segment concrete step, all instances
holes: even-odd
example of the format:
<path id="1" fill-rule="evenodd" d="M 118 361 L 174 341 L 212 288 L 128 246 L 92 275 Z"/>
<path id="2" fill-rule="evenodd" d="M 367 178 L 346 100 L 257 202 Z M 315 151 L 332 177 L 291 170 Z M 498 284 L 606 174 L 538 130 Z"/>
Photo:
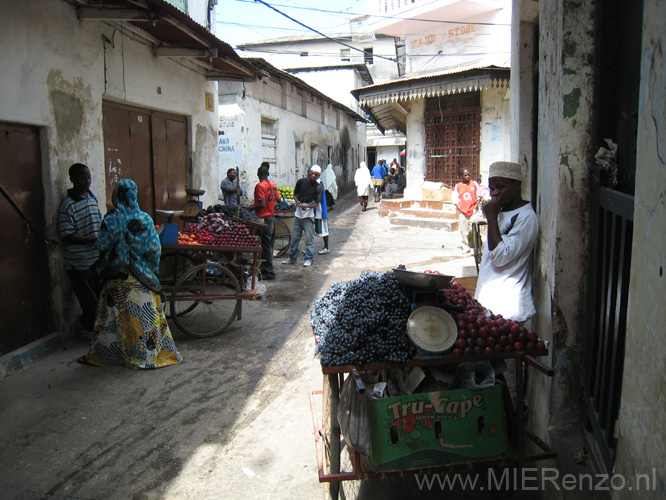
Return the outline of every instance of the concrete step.
<path id="1" fill-rule="evenodd" d="M 457 218 L 455 206 L 450 202 L 415 200 L 382 200 L 379 209 L 379 215 L 391 217 L 398 214 L 403 213 L 426 217 L 431 215 L 438 214 L 446 217 Z"/>
<path id="2" fill-rule="evenodd" d="M 456 218 L 455 220 L 442 218 L 422 217 L 406 217 L 396 216 L 389 219 L 391 224 L 396 225 L 416 227 L 448 231 L 458 231 L 458 222 Z"/>
<path id="3" fill-rule="evenodd" d="M 415 209 L 400 209 L 399 211 L 393 212 L 388 214 L 389 217 L 398 217 L 402 216 L 424 218 L 433 218 L 453 220 L 457 220 L 457 214 L 453 213 L 448 213 L 441 210 Z"/>

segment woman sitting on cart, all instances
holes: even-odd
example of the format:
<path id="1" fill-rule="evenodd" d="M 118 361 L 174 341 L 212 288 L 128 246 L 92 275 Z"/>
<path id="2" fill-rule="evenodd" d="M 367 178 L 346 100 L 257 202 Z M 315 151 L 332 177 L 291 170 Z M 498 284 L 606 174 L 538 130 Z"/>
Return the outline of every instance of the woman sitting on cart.
<path id="1" fill-rule="evenodd" d="M 134 369 L 150 369 L 176 364 L 182 360 L 169 329 L 164 310 L 166 302 L 157 277 L 161 252 L 160 242 L 151 217 L 139 209 L 137 185 L 131 179 L 122 179 L 113 192 L 113 203 L 116 209 L 111 211 L 104 217 L 97 245 L 100 254 L 98 270 L 103 282 L 90 348 L 86 354 L 77 360 L 81 363 L 99 366 L 122 365 Z"/>

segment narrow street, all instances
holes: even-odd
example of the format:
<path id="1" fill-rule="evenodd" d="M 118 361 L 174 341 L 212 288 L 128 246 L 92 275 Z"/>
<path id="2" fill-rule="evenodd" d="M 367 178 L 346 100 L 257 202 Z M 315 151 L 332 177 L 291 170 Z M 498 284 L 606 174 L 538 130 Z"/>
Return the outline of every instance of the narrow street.
<path id="1" fill-rule="evenodd" d="M 139 373 L 121 367 L 97 368 L 81 365 L 74 360 L 86 350 L 85 342 L 74 343 L 0 382 L 0 439 L 3 444 L 0 459 L 4 472 L 0 481 L 0 498 L 11 499 L 27 492 L 48 493 L 63 498 L 100 499 L 323 499 L 324 487 L 318 481 L 309 391 L 322 388 L 320 362 L 313 356 L 314 340 L 309 324 L 309 310 L 315 300 L 324 294 L 331 282 L 357 278 L 364 269 L 384 271 L 403 263 L 410 270 L 434 269 L 458 276 L 476 275 L 472 257 L 459 255 L 459 234 L 391 225 L 387 219 L 378 217 L 377 204 L 371 201 L 368 212 L 362 213 L 353 192 L 339 198 L 330 214 L 330 255 L 316 256 L 313 267 L 280 265 L 282 258 L 276 259 L 278 279 L 266 283 L 267 291 L 262 301 L 243 303 L 243 317 L 222 334 L 214 338 L 193 340 L 173 332 L 185 361 L 177 366 Z M 418 493 L 413 477 L 401 482 Z M 361 494 L 356 484 L 358 498 L 378 498 L 372 493 Z M 382 491 L 382 498 L 398 498 L 389 491 Z"/>

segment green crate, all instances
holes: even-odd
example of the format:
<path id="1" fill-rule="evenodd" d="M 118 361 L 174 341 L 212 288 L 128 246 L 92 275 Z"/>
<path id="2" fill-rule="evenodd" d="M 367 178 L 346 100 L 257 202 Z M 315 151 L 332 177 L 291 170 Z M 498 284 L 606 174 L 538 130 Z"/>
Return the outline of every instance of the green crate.
<path id="1" fill-rule="evenodd" d="M 372 431 L 370 465 L 378 472 L 432 467 L 506 456 L 507 449 L 505 425 L 501 387 L 496 385 L 482 390 L 462 389 L 409 395 L 400 397 L 378 398 L 369 400 L 369 412 Z"/>

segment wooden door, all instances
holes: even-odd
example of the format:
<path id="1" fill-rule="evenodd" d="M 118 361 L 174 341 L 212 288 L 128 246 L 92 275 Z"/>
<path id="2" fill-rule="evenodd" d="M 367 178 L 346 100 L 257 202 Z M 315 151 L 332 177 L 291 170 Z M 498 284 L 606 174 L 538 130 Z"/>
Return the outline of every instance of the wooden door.
<path id="1" fill-rule="evenodd" d="M 188 186 L 189 171 L 187 121 L 185 117 L 113 103 L 105 102 L 103 106 L 104 126 L 105 170 L 107 185 L 106 200 L 110 207 L 113 190 L 121 178 L 130 178 L 136 182 L 139 190 L 139 204 L 142 210 L 149 214 L 159 223 L 164 219 L 156 219 L 155 209 L 177 210 L 182 208 L 187 200 L 186 190 Z"/>
<path id="2" fill-rule="evenodd" d="M 2 242 L 2 256 L 0 268 L 0 354 L 4 354 L 29 343 L 52 332 L 54 327 L 51 305 L 51 284 L 48 263 L 48 249 L 44 240 L 45 228 L 43 183 L 42 179 L 39 129 L 25 126 L 0 123 L 0 210 L 0 238 Z"/>

